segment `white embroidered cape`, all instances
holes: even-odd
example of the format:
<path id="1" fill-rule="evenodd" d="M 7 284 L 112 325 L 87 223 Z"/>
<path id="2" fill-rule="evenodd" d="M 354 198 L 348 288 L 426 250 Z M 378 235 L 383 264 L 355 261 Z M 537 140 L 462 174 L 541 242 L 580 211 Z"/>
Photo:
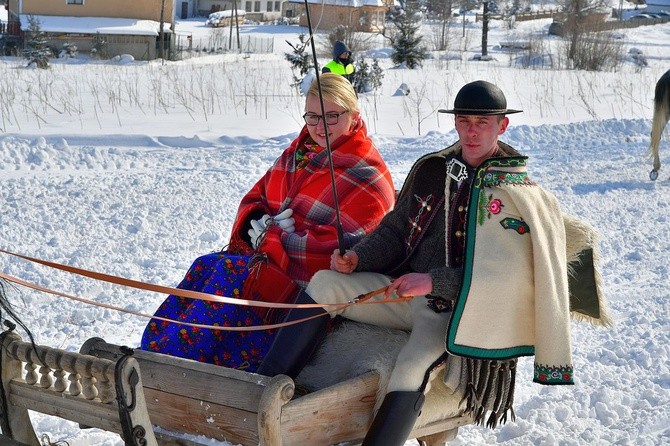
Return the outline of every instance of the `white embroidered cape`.
<path id="1" fill-rule="evenodd" d="M 456 302 L 447 336 L 447 350 L 455 355 L 480 359 L 507 359 L 522 356 L 535 355 L 535 381 L 545 384 L 573 384 L 570 325 L 570 309 L 566 252 L 566 234 L 562 212 L 555 197 L 529 180 L 526 174 L 524 157 L 490 159 L 476 171 L 468 209 L 463 286 Z"/>

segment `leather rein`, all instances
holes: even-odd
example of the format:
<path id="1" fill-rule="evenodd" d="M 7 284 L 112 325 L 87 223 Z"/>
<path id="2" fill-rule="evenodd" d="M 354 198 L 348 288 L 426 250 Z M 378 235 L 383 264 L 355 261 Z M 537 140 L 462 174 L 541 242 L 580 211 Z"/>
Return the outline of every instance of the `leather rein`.
<path id="1" fill-rule="evenodd" d="M 136 289 L 200 300 L 236 305 L 272 308 L 322 308 L 329 313 L 340 311 L 352 305 L 363 304 L 380 304 L 409 301 L 412 297 L 387 298 L 370 300 L 373 297 L 386 292 L 387 286 L 359 296 L 344 304 L 300 304 L 274 303 L 227 297 L 201 292 L 176 288 L 149 283 L 84 269 L 32 257 L 1 249 L 0 252 L 51 268 L 100 281 Z M 89 305 L 95 306 L 141 317 L 189 326 L 198 328 L 225 331 L 248 331 L 265 330 L 279 328 L 313 319 L 322 315 L 313 316 L 289 322 L 273 324 L 241 327 L 228 327 L 199 324 L 165 318 L 87 299 L 61 292 L 0 272 L 0 277 L 10 282 L 29 288 Z"/>

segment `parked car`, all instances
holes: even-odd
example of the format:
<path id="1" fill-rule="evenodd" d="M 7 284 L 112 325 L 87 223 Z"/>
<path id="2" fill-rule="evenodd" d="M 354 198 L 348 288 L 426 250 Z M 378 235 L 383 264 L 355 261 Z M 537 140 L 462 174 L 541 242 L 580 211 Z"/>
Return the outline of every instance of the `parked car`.
<path id="1" fill-rule="evenodd" d="M 561 37 L 565 37 L 566 36 L 566 32 L 564 24 L 561 22 L 553 21 L 550 25 L 548 29 L 548 33 L 549 35 L 553 35 Z"/>

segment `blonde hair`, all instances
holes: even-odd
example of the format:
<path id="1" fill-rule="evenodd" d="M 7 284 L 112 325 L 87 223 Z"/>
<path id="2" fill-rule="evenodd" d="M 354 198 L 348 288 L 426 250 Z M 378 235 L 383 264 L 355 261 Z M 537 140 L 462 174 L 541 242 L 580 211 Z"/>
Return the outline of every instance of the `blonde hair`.
<path id="1" fill-rule="evenodd" d="M 351 112 L 359 112 L 359 108 L 357 96 L 350 82 L 341 75 L 333 73 L 322 73 L 320 77 L 321 90 L 325 101 L 329 101 L 346 109 Z M 314 95 L 318 98 L 319 94 L 318 84 L 315 78 L 310 87 L 306 96 Z"/>

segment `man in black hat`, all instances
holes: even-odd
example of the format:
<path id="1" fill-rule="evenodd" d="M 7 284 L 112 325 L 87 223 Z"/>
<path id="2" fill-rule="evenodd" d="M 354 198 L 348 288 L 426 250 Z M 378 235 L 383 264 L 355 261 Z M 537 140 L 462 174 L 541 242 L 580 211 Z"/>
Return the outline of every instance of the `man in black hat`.
<path id="1" fill-rule="evenodd" d="M 331 270 L 317 272 L 297 303 L 346 304 L 358 296 L 386 287 L 385 296 L 412 298 L 402 302 L 379 305 L 351 305 L 335 313 L 352 320 L 411 331 L 410 338 L 399 354 L 388 384 L 387 392 L 362 445 L 403 445 L 415 423 L 422 407 L 431 372 L 449 360 L 459 367 L 449 367 L 446 383 L 463 394 L 469 392 L 467 410 L 481 422 L 489 409 L 494 412 L 488 423 L 494 426 L 506 418 L 514 394 L 510 390 L 515 361 L 490 361 L 476 369 L 487 373 L 490 367 L 495 367 L 497 379 L 489 385 L 464 390 L 461 386 L 460 360 L 446 352 L 445 341 L 453 312 L 464 283 L 475 278 L 470 256 L 476 230 L 480 239 L 492 246 L 506 237 L 523 235 L 525 221 L 500 212 L 504 205 L 509 212 L 515 208 L 512 200 L 501 201 L 482 186 L 531 185 L 524 172 L 525 158 L 510 146 L 498 141 L 498 137 L 506 131 L 509 121 L 506 115 L 521 112 L 507 108 L 505 96 L 497 86 L 483 80 L 466 84 L 456 95 L 453 109 L 439 111 L 454 115 L 459 141 L 446 149 L 423 156 L 414 165 L 408 175 L 393 211 L 386 215 L 378 227 L 343 255 L 336 250 L 331 258 Z M 329 317 L 317 317 L 308 321 L 282 328 L 257 373 L 273 376 L 280 373 L 296 377 L 324 334 Z M 290 321 L 327 313 L 321 308 L 301 308 L 292 310 L 286 318 Z M 519 251 L 522 259 L 532 256 L 525 245 L 507 245 L 500 241 L 501 250 Z M 507 269 L 499 280 L 506 280 L 514 266 L 504 265 Z M 493 216 L 508 225 L 489 224 Z M 495 408 L 485 402 L 492 395 L 491 401 L 499 401 Z M 490 185 L 484 181 L 489 173 L 494 180 Z"/>

